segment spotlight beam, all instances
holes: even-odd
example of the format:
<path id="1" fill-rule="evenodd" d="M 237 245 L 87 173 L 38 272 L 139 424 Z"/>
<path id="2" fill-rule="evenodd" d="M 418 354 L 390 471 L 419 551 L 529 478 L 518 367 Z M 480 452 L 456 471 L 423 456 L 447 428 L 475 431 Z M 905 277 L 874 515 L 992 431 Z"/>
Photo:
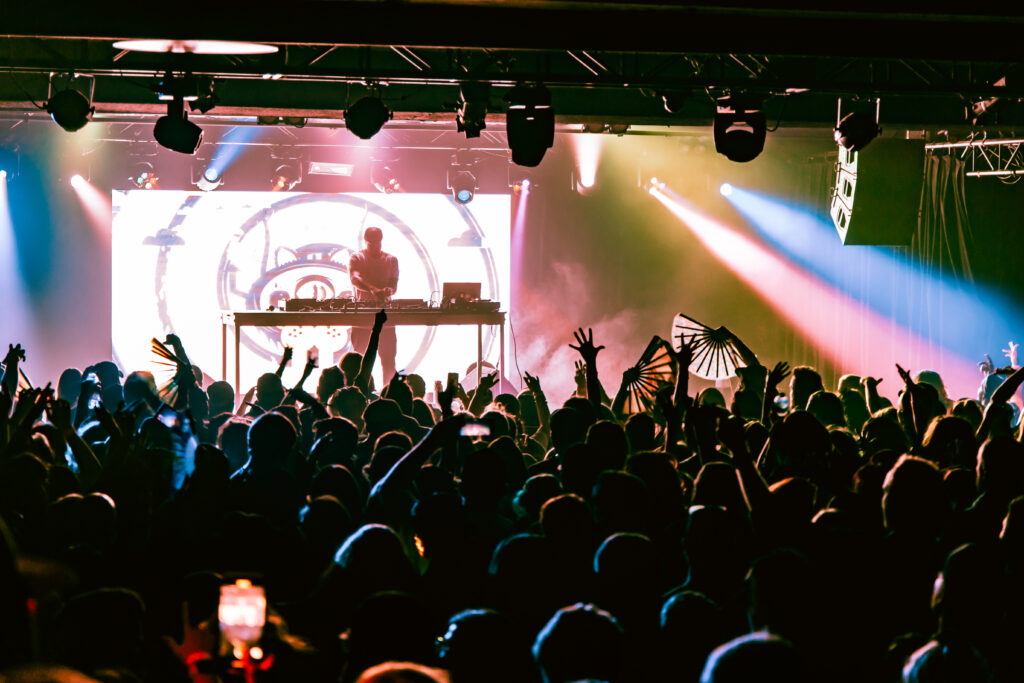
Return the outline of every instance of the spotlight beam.
<path id="1" fill-rule="evenodd" d="M 1002 344 L 1018 335 L 1024 316 L 1016 303 L 997 292 L 955 277 L 926 271 L 893 249 L 884 247 L 841 245 L 830 221 L 778 199 L 742 188 L 733 187 L 728 200 L 760 235 L 801 267 L 868 306 L 876 312 L 912 329 L 928 328 L 928 335 L 949 349 L 965 357 L 981 357 L 992 344 Z M 956 311 L 955 316 L 941 315 L 943 311 Z"/>
<path id="2" fill-rule="evenodd" d="M 652 186 L 648 192 L 692 231 L 705 248 L 835 364 L 839 372 L 855 372 L 889 379 L 886 385 L 892 392 L 902 384 L 894 366 L 897 361 L 917 368 L 932 367 L 941 373 L 951 396 L 971 396 L 977 391 L 978 375 L 975 364 L 934 345 L 825 283 L 728 225 L 707 216 L 671 190 Z"/>

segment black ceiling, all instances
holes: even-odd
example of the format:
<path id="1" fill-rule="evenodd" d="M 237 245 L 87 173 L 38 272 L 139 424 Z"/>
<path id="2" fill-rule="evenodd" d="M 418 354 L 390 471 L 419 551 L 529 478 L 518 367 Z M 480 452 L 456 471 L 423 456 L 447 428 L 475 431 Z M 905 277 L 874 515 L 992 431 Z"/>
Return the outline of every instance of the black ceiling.
<path id="1" fill-rule="evenodd" d="M 49 72 L 72 71 L 94 75 L 98 119 L 163 112 L 151 88 L 161 71 L 186 71 L 213 77 L 219 102 L 211 117 L 295 116 L 337 124 L 344 109 L 376 83 L 398 120 L 451 120 L 460 80 L 492 81 L 492 119 L 500 124 L 503 96 L 515 82 L 540 81 L 551 89 L 559 123 L 593 122 L 704 127 L 712 121 L 714 96 L 729 90 L 748 90 L 767 95 L 766 113 L 785 127 L 831 126 L 835 123 L 837 99 L 881 97 L 883 124 L 938 130 L 970 127 L 966 109 L 976 99 L 998 97 L 1001 104 L 980 123 L 1007 130 L 1024 121 L 1014 100 L 1024 97 L 1024 78 L 1019 41 L 1024 25 L 1024 7 L 977 3 L 944 15 L 919 11 L 934 2 L 859 2 L 857 9 L 822 9 L 819 3 L 772 0 L 770 7 L 734 1 L 711 6 L 692 3 L 498 1 L 364 2 L 308 0 L 283 4 L 227 2 L 160 4 L 166 14 L 153 18 L 154 6 L 113 3 L 49 3 L 43 11 L 27 2 L 5 8 L 0 43 L 0 117 L 19 119 L 39 111 L 32 103 L 46 100 Z M 144 37 L 230 39 L 278 44 L 276 54 L 242 57 L 124 53 L 111 47 L 115 39 Z M 681 111 L 667 113 L 660 97 L 664 92 L 686 97 Z"/>

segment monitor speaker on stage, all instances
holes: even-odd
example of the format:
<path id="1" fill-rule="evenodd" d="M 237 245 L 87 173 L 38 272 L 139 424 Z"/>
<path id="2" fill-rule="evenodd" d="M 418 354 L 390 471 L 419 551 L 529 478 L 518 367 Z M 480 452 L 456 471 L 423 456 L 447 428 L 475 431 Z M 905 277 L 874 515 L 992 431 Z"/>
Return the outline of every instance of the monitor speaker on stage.
<path id="1" fill-rule="evenodd" d="M 924 163 L 925 143 L 920 140 L 910 140 L 877 138 L 859 152 L 852 152 L 840 146 L 835 186 L 832 196 L 830 215 L 843 243 L 849 245 L 909 245 L 918 223 Z"/>

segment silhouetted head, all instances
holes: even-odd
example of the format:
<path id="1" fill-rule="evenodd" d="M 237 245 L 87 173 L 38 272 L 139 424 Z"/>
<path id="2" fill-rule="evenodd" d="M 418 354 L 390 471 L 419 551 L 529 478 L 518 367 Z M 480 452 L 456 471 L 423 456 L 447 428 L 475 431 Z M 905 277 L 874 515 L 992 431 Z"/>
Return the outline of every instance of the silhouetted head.
<path id="1" fill-rule="evenodd" d="M 584 417 L 577 410 L 570 408 L 559 408 L 552 413 L 550 421 L 552 446 L 560 453 L 564 453 L 569 447 L 585 441 L 586 433 L 588 426 Z"/>
<path id="2" fill-rule="evenodd" d="M 839 396 L 833 393 L 824 391 L 817 391 L 810 396 L 807 403 L 807 412 L 814 416 L 820 422 L 827 427 L 841 427 L 846 425 L 842 401 Z"/>
<path id="3" fill-rule="evenodd" d="M 629 443 L 632 453 L 638 453 L 655 449 L 655 432 L 656 426 L 652 417 L 646 413 L 639 413 L 632 416 L 627 420 L 625 428 Z"/>
<path id="4" fill-rule="evenodd" d="M 820 374 L 812 368 L 807 366 L 799 366 L 793 369 L 790 387 L 790 410 L 804 410 L 810 397 L 813 393 L 824 389 Z"/>
<path id="5" fill-rule="evenodd" d="M 68 368 L 62 372 L 58 381 L 57 393 L 57 397 L 61 399 L 66 400 L 73 406 L 79 397 L 81 389 L 82 373 L 75 368 Z"/>
<path id="6" fill-rule="evenodd" d="M 355 683 L 451 683 L 448 673 L 442 670 L 411 662 L 386 662 L 369 668 L 362 672 Z"/>
<path id="7" fill-rule="evenodd" d="M 576 681 L 591 680 L 613 683 L 626 680 L 623 675 L 625 637 L 621 626 L 611 614 L 592 604 L 578 603 L 572 606 L 559 609 L 538 634 L 533 646 L 533 655 L 541 671 L 545 683 L 568 683 Z"/>
<path id="8" fill-rule="evenodd" d="M 945 404 L 949 401 L 948 395 L 942 379 L 938 372 L 931 370 L 921 370 L 914 378 L 915 383 L 920 383 L 928 385 L 935 389 L 939 399 Z"/>
<path id="9" fill-rule="evenodd" d="M 215 381 L 208 386 L 207 393 L 209 400 L 210 415 L 217 415 L 226 412 L 232 412 L 234 409 L 234 391 L 231 385 L 225 381 Z"/>
<path id="10" fill-rule="evenodd" d="M 992 672 L 983 656 L 966 640 L 948 643 L 932 640 L 915 651 L 908 659 L 902 670 L 902 683 L 945 683 L 951 681 L 970 681 L 974 683 L 988 683 L 993 680 Z"/>
<path id="11" fill-rule="evenodd" d="M 624 428 L 616 422 L 605 420 L 601 420 L 592 425 L 588 431 L 586 443 L 601 459 L 602 469 L 608 469 L 617 470 L 622 469 L 629 454 L 629 443 Z"/>
<path id="12" fill-rule="evenodd" d="M 979 402 L 971 399 L 961 399 L 954 404 L 951 411 L 952 415 L 963 419 L 967 421 L 975 431 L 979 428 L 983 417 L 983 412 Z"/>
<path id="13" fill-rule="evenodd" d="M 422 376 L 416 373 L 412 373 L 405 376 L 405 381 L 411 389 L 414 398 L 424 398 L 426 393 L 426 387 L 425 382 Z"/>
<path id="14" fill-rule="evenodd" d="M 381 253 L 382 247 L 383 231 L 377 227 L 368 227 L 364 233 L 364 240 L 366 245 L 365 250 L 372 255 L 377 255 Z"/>
<path id="15" fill-rule="evenodd" d="M 123 387 L 123 396 L 126 404 L 129 405 L 138 400 L 150 400 L 156 397 L 158 392 L 154 376 L 151 372 L 143 371 L 137 371 L 129 374 L 125 379 Z"/>
<path id="16" fill-rule="evenodd" d="M 381 396 L 395 401 L 399 406 L 403 414 L 408 415 L 412 415 L 412 406 L 413 396 L 412 391 L 408 384 L 404 382 L 389 382 L 381 393 Z"/>
<path id="17" fill-rule="evenodd" d="M 101 385 L 104 389 L 116 385 L 120 386 L 123 374 L 116 364 L 112 361 L 102 361 L 86 369 L 86 374 L 92 372 L 96 374 L 99 379 Z"/>
<path id="18" fill-rule="evenodd" d="M 862 394 L 863 390 L 861 384 L 861 376 L 850 374 L 845 374 L 840 379 L 837 388 L 837 393 L 842 394 L 843 391 L 854 391 Z"/>
<path id="19" fill-rule="evenodd" d="M 978 452 L 976 472 L 978 491 L 993 493 L 1008 499 L 1024 494 L 1024 445 L 1009 436 L 998 436 L 985 442 Z"/>
<path id="20" fill-rule="evenodd" d="M 803 683 L 811 680 L 794 644 L 780 637 L 764 632 L 755 632 L 734 639 L 716 648 L 708 657 L 701 679 L 701 683 L 750 683 L 754 681 L 785 681 L 789 683 Z"/>
<path id="21" fill-rule="evenodd" d="M 285 395 L 284 389 L 280 378 L 275 373 L 264 373 L 257 380 L 255 399 L 259 407 L 266 411 L 270 411 L 280 405 L 284 399 Z"/>
<path id="22" fill-rule="evenodd" d="M 344 376 L 346 386 L 353 385 L 359 372 L 362 361 L 362 354 L 352 351 L 346 353 L 340 361 L 339 366 Z"/>
<path id="23" fill-rule="evenodd" d="M 924 459 L 903 454 L 886 476 L 883 487 L 882 509 L 886 528 L 893 532 L 935 539 L 942 533 L 951 510 L 941 475 L 935 465 Z"/>
<path id="24" fill-rule="evenodd" d="M 548 501 L 562 493 L 562 484 L 554 474 L 537 474 L 527 479 L 523 486 L 515 496 L 514 503 L 529 520 L 535 521 L 539 519 L 541 507 Z"/>
<path id="25" fill-rule="evenodd" d="M 499 612 L 489 609 L 470 609 L 455 614 L 449 619 L 446 632 L 438 641 L 438 653 L 442 664 L 451 674 L 453 683 L 477 683 L 483 681 L 499 683 L 519 683 L 530 680 L 529 670 L 533 668 L 528 643 L 524 642 L 511 620 Z"/>
<path id="26" fill-rule="evenodd" d="M 259 466 L 264 464 L 281 463 L 295 443 L 297 436 L 295 428 L 287 418 L 275 411 L 259 416 L 248 429 L 247 440 L 248 451 L 254 465 Z"/>
<path id="27" fill-rule="evenodd" d="M 402 413 L 398 403 L 389 399 L 378 399 L 367 404 L 363 413 L 362 419 L 366 426 L 367 433 L 377 435 L 400 427 L 402 423 Z"/>

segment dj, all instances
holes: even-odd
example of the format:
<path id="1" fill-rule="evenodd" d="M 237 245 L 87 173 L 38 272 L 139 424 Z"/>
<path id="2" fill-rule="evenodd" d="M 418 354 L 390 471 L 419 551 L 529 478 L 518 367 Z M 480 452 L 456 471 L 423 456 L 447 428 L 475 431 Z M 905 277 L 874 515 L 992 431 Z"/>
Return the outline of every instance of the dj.
<path id="1" fill-rule="evenodd" d="M 368 227 L 364 234 L 365 248 L 351 256 L 349 264 L 350 279 L 354 289 L 354 301 L 377 304 L 381 307 L 389 301 L 397 288 L 399 273 L 398 259 L 393 255 L 383 252 L 381 248 L 383 233 L 379 227 Z M 380 336 L 378 353 L 382 366 L 384 382 L 388 382 L 394 374 L 397 341 L 395 327 L 386 324 Z M 356 351 L 364 354 L 368 344 L 371 330 L 367 328 L 352 327 L 351 332 L 351 340 Z"/>

